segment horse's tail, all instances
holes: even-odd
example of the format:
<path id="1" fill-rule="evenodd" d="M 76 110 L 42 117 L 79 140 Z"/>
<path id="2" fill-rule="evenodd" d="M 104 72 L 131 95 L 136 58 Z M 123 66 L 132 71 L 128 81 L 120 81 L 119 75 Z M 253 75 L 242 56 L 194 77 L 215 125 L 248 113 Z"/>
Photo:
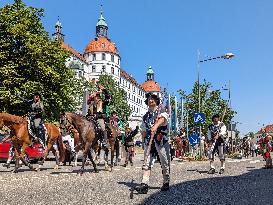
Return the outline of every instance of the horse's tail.
<path id="1" fill-rule="evenodd" d="M 57 144 L 60 157 L 60 162 L 63 162 L 65 159 L 65 152 L 63 144 L 62 137 L 60 134 L 57 139 Z"/>

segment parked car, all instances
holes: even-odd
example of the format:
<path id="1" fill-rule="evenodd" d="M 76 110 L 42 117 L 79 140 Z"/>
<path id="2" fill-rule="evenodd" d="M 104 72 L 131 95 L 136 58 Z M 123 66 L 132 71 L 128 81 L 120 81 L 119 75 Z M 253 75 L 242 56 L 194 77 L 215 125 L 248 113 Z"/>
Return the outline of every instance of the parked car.
<path id="1" fill-rule="evenodd" d="M 31 147 L 26 148 L 26 155 L 29 160 L 33 161 L 37 161 L 44 156 L 44 150 L 41 144 L 40 143 L 36 143 Z M 8 140 L 4 140 L 4 141 L 2 140 L 8 136 L 9 135 L 1 134 L 0 135 L 0 161 L 5 161 L 8 159 L 9 155 L 9 151 L 11 146 L 11 142 Z"/>

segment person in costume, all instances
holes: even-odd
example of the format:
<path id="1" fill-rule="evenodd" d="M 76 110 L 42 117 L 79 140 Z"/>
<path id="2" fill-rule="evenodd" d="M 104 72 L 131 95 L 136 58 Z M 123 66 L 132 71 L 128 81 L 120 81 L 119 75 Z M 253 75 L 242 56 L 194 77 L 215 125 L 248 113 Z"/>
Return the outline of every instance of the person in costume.
<path id="1" fill-rule="evenodd" d="M 87 101 L 87 103 L 89 106 L 89 115 L 91 115 L 95 116 L 95 118 L 101 129 L 103 134 L 103 146 L 107 147 L 108 149 L 110 146 L 108 140 L 106 127 L 105 123 L 108 121 L 109 115 L 109 105 L 111 96 L 107 89 L 105 89 L 102 85 L 98 84 L 97 86 L 97 90 L 90 95 Z"/>
<path id="2" fill-rule="evenodd" d="M 35 94 L 34 92 L 33 99 L 31 100 L 29 100 L 22 97 L 18 94 L 16 94 L 17 97 L 26 103 L 30 107 L 30 111 L 28 115 L 30 122 L 30 126 L 32 133 L 33 131 L 32 138 L 33 136 L 35 141 L 37 138 L 40 139 L 40 143 L 45 147 L 45 138 L 46 132 L 45 127 L 43 123 L 43 116 L 44 108 L 41 95 L 40 93 L 36 92 Z"/>
<path id="3" fill-rule="evenodd" d="M 133 166 L 134 147 L 134 138 L 136 134 L 137 136 L 139 129 L 139 125 L 138 127 L 137 125 L 135 130 L 130 129 L 132 128 L 127 127 L 125 130 L 125 142 L 124 144 L 126 153 L 126 157 L 124 166 L 125 168 L 128 164 L 128 161 L 130 161 L 130 165 Z"/>
<path id="4" fill-rule="evenodd" d="M 143 139 L 144 151 L 144 158 L 146 162 L 143 167 L 143 175 L 141 184 L 135 188 L 138 193 L 145 194 L 148 192 L 149 186 L 149 181 L 151 173 L 151 168 L 156 157 L 156 153 L 158 153 L 160 160 L 161 167 L 163 176 L 163 186 L 161 187 L 161 191 L 165 191 L 169 190 L 170 174 L 170 147 L 167 136 L 168 132 L 168 123 L 169 115 L 164 111 L 162 112 L 161 110 L 159 97 L 155 94 L 151 93 L 147 93 L 145 102 L 148 106 L 148 111 L 143 117 L 143 121 L 141 127 L 141 131 Z M 152 135 L 154 136 L 151 147 L 150 153 L 147 153 L 150 139 Z"/>
<path id="5" fill-rule="evenodd" d="M 220 121 L 220 118 L 218 114 L 216 114 L 212 116 L 212 122 L 213 122 L 210 126 L 209 124 L 208 133 L 208 140 L 209 146 L 208 151 L 208 155 L 210 162 L 210 169 L 208 172 L 208 174 L 213 174 L 215 173 L 214 160 L 215 153 L 218 153 L 218 156 L 221 162 L 221 167 L 219 173 L 219 174 L 223 174 L 224 173 L 225 165 L 224 145 L 224 142 L 227 136 L 226 137 L 227 130 L 226 132 L 226 127 L 224 123 Z"/>

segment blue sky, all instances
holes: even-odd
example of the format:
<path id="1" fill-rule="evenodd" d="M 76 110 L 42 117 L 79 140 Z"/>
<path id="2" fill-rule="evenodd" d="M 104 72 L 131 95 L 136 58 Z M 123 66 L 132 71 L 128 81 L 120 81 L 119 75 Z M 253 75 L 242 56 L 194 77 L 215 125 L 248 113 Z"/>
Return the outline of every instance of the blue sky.
<path id="1" fill-rule="evenodd" d="M 261 124 L 273 123 L 273 97 L 272 93 L 273 69 L 273 0 L 231 0 L 227 1 L 213 0 L 174 0 L 170 1 L 162 0 L 140 0 L 136 1 L 122 0 L 103 1 L 99 0 L 81 0 L 75 1 L 59 0 L 55 1 L 33 0 L 24 0 L 29 5 L 46 9 L 43 21 L 45 28 L 51 35 L 54 31 L 54 25 L 59 15 L 65 36 L 65 42 L 82 53 L 95 34 L 95 25 L 99 16 L 101 3 L 103 3 L 104 14 L 109 27 L 109 37 L 117 44 L 122 60 L 122 67 L 140 82 L 144 82 L 146 69 L 150 64 L 156 72 L 156 80 L 163 86 L 174 92 L 181 88 L 189 92 L 194 82 L 197 78 L 197 49 L 200 49 L 202 60 L 208 56 L 219 56 L 227 52 L 235 53 L 235 58 L 228 60 L 217 60 L 201 64 L 201 79 L 205 79 L 213 83 L 213 88 L 219 89 L 231 79 L 231 90 L 232 106 L 238 113 L 234 120 L 243 123 L 237 126 L 242 133 L 250 131 L 257 131 Z M 12 0 L 1 0 L 0 6 L 13 2 Z M 228 97 L 227 93 L 223 93 L 224 98 Z"/>

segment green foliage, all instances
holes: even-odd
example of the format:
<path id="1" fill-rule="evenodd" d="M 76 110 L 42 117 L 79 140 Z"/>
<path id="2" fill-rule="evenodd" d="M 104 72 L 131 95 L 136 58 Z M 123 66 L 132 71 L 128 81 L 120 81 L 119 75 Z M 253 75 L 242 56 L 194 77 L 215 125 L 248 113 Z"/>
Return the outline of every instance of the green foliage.
<path id="1" fill-rule="evenodd" d="M 0 111 L 3 111 L 18 115 L 24 114 L 28 111 L 28 107 L 20 100 L 15 97 L 16 91 L 26 98 L 32 98 L 33 93 L 38 91 L 42 94 L 45 111 L 45 115 L 48 120 L 52 120 L 57 119 L 61 109 L 68 111 L 74 111 L 78 103 L 75 99 L 75 93 L 80 92 L 81 88 L 78 81 L 74 77 L 73 71 L 65 66 L 65 60 L 68 56 L 68 53 L 60 47 L 60 42 L 55 42 L 51 41 L 41 22 L 44 10 L 26 6 L 21 0 L 15 0 L 14 4 L 7 5 L 0 9 L 0 86 L 2 90 L 0 93 Z"/>
<path id="2" fill-rule="evenodd" d="M 104 86 L 110 92 L 111 96 L 110 104 L 109 106 L 110 114 L 112 111 L 116 111 L 118 114 L 118 116 L 122 116 L 122 114 L 123 112 L 126 119 L 125 118 L 126 122 L 132 112 L 127 102 L 127 96 L 125 91 L 119 87 L 118 83 L 110 76 L 105 74 L 100 76 L 98 83 Z"/>
<path id="3" fill-rule="evenodd" d="M 206 118 L 204 123 L 202 125 L 202 133 L 206 135 L 207 134 L 208 126 L 212 123 L 211 118 L 215 113 L 220 115 L 221 120 L 224 114 L 224 118 L 223 121 L 227 127 L 236 113 L 236 112 L 231 109 L 228 105 L 228 101 L 221 98 L 221 90 L 212 90 L 211 83 L 204 81 L 204 83 L 200 85 L 201 110 L 205 114 Z M 194 117 L 194 113 L 198 112 L 198 102 L 199 104 L 198 95 L 198 83 L 196 82 L 193 87 L 193 89 L 191 93 L 187 95 L 182 89 L 178 91 L 181 97 L 185 98 L 184 109 L 184 124 L 186 127 L 186 114 L 188 111 L 189 133 L 190 132 L 199 126 L 193 122 Z M 179 109 L 178 115 L 179 117 L 181 112 Z"/>

